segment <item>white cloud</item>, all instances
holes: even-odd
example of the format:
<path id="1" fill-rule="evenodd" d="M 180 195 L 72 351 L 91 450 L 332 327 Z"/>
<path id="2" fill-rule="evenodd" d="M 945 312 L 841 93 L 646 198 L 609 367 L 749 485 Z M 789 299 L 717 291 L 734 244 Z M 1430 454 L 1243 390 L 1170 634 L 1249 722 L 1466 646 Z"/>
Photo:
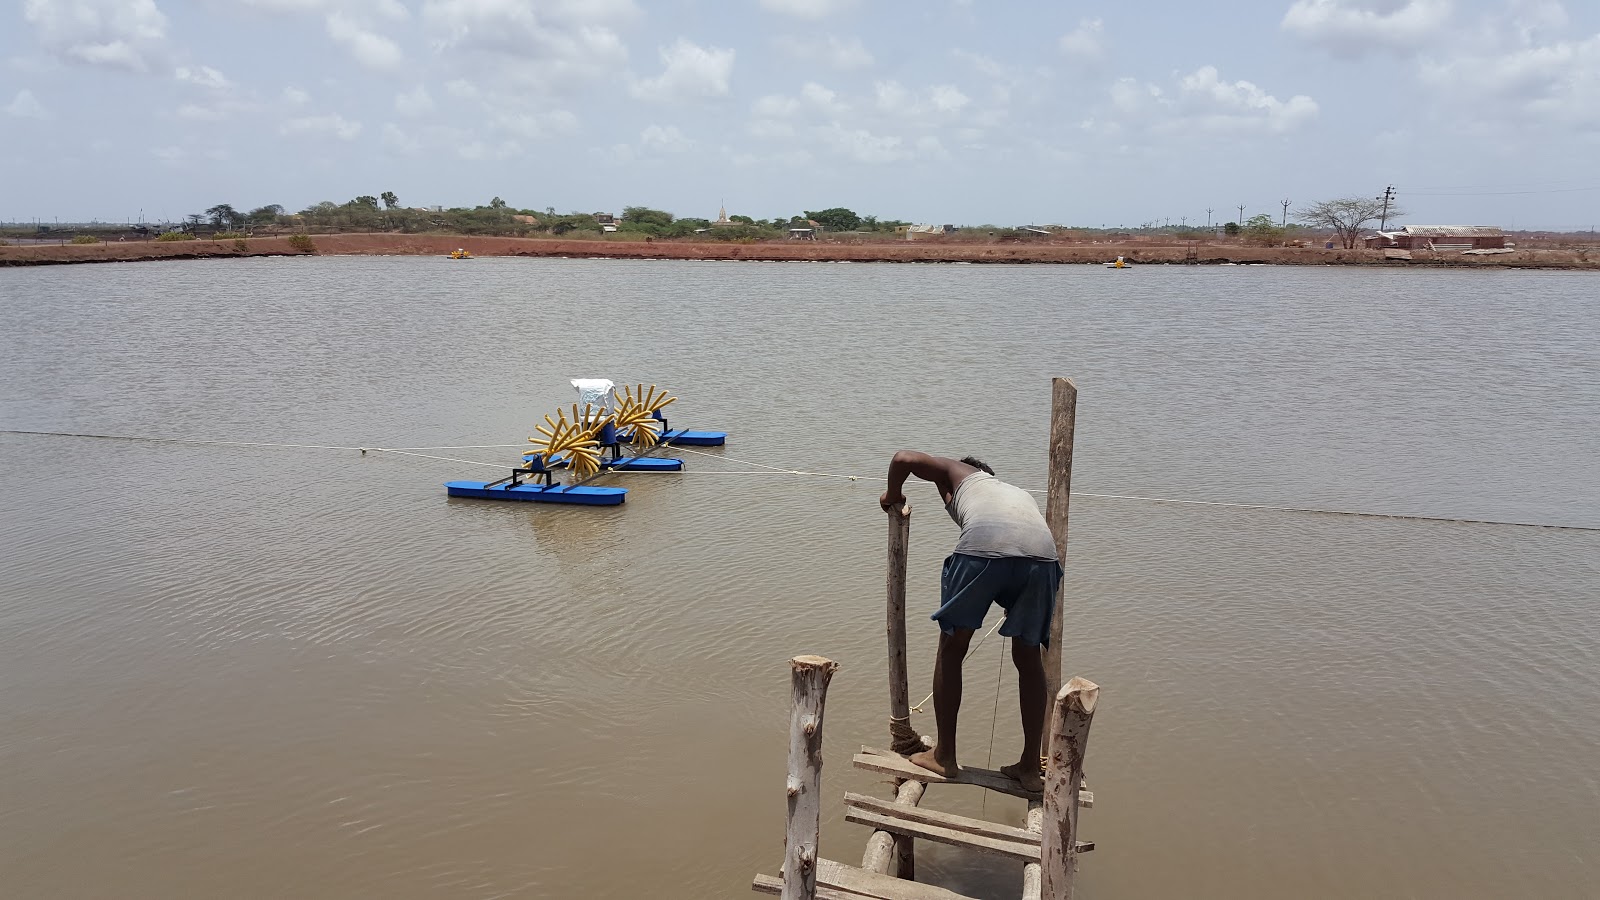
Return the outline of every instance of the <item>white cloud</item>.
<path id="1" fill-rule="evenodd" d="M 876 60 L 857 36 L 844 39 L 831 35 L 821 39 L 804 39 L 785 35 L 776 40 L 777 47 L 788 56 L 810 65 L 819 65 L 842 71 L 852 71 L 872 66 Z"/>
<path id="2" fill-rule="evenodd" d="M 848 128 L 836 122 L 813 129 L 811 133 L 820 145 L 838 155 L 856 162 L 875 165 L 919 159 L 940 159 L 948 156 L 937 137 L 925 134 L 910 142 L 901 136 L 878 134 L 864 128 Z"/>
<path id="3" fill-rule="evenodd" d="M 1317 104 L 1309 96 L 1297 95 L 1286 101 L 1279 100 L 1248 81 L 1223 82 L 1214 66 L 1204 66 L 1181 78 L 1179 95 L 1181 108 L 1192 118 L 1214 130 L 1264 129 L 1274 132 L 1288 131 L 1316 117 L 1319 111 Z"/>
<path id="4" fill-rule="evenodd" d="M 186 103 L 177 108 L 175 114 L 178 118 L 196 121 L 222 121 L 236 113 L 252 108 L 250 104 L 226 97 L 205 103 Z"/>
<path id="5" fill-rule="evenodd" d="M 1249 81 L 1224 82 L 1214 66 L 1204 66 L 1180 78 L 1173 92 L 1129 78 L 1119 79 L 1108 89 L 1114 116 L 1105 120 L 1091 119 L 1082 127 L 1105 134 L 1117 134 L 1126 128 L 1142 128 L 1158 132 L 1201 131 L 1215 133 L 1259 132 L 1282 133 L 1290 131 L 1314 119 L 1319 113 L 1318 104 L 1311 98 L 1300 94 L 1282 101 Z"/>
<path id="6" fill-rule="evenodd" d="M 175 164 L 180 162 L 187 157 L 187 153 L 183 148 L 173 145 L 153 149 L 150 154 L 163 162 L 170 164 Z"/>
<path id="7" fill-rule="evenodd" d="M 856 0 L 760 0 L 761 6 L 770 12 L 804 19 L 819 20 L 836 14 L 854 6 Z"/>
<path id="8" fill-rule="evenodd" d="M 1102 20 L 1085 18 L 1080 21 L 1075 29 L 1060 37 L 1059 44 L 1062 51 L 1069 56 L 1081 61 L 1092 61 L 1100 59 L 1104 54 L 1104 29 Z"/>
<path id="9" fill-rule="evenodd" d="M 37 118 L 41 119 L 46 117 L 45 110 L 30 90 L 23 89 L 18 92 L 10 103 L 4 108 L 6 113 L 14 117 L 23 118 Z"/>
<path id="10" fill-rule="evenodd" d="M 408 92 L 397 94 L 394 99 L 394 107 L 401 115 L 413 117 L 425 115 L 433 110 L 435 106 L 433 99 L 424 86 L 419 84 L 416 88 Z"/>
<path id="11" fill-rule="evenodd" d="M 516 141 L 506 140 L 494 143 L 487 143 L 480 140 L 474 140 L 458 145 L 457 152 L 462 159 L 473 161 L 498 161 L 521 155 L 523 149 Z"/>
<path id="12" fill-rule="evenodd" d="M 934 109 L 939 112 L 952 114 L 958 112 L 969 103 L 969 98 L 953 85 L 936 85 L 929 91 L 929 101 Z"/>
<path id="13" fill-rule="evenodd" d="M 448 63 L 471 71 L 483 80 L 543 93 L 558 93 L 584 87 L 614 74 L 627 61 L 627 50 L 614 28 L 640 14 L 632 0 L 548 0 L 537 7 L 522 0 L 425 0 L 422 15 L 431 33 L 440 36 L 436 46 Z"/>
<path id="14" fill-rule="evenodd" d="M 178 81 L 213 90 L 227 90 L 234 86 L 220 71 L 208 66 L 186 67 L 179 66 L 174 72 L 174 76 Z"/>
<path id="15" fill-rule="evenodd" d="M 297 106 L 306 104 L 310 99 L 309 94 L 303 90 L 292 86 L 284 87 L 281 95 L 284 102 L 292 106 Z"/>
<path id="16" fill-rule="evenodd" d="M 381 136 L 383 146 L 396 152 L 406 155 L 413 155 L 419 153 L 422 148 L 421 142 L 411 134 L 394 123 L 384 123 Z"/>
<path id="17" fill-rule="evenodd" d="M 1452 0 L 1296 0 L 1281 20 L 1281 28 L 1336 55 L 1347 57 L 1358 57 L 1381 51 L 1409 53 L 1441 35 L 1453 16 Z"/>
<path id="18" fill-rule="evenodd" d="M 794 126 L 787 122 L 769 119 L 755 119 L 747 126 L 746 131 L 750 136 L 765 139 L 788 139 L 793 137 L 795 133 Z"/>
<path id="19" fill-rule="evenodd" d="M 858 162 L 877 164 L 893 162 L 909 158 L 910 153 L 905 147 L 902 138 L 890 135 L 877 135 L 865 129 L 848 129 L 834 122 L 829 126 L 818 129 L 815 133 L 822 143 L 837 153 Z"/>
<path id="20" fill-rule="evenodd" d="M 700 46 L 680 37 L 672 46 L 661 48 L 660 55 L 665 68 L 658 77 L 635 81 L 630 92 L 638 99 L 657 101 L 674 101 L 725 96 L 729 93 L 729 82 L 735 58 L 735 50 Z"/>
<path id="21" fill-rule="evenodd" d="M 769 153 L 734 152 L 728 157 L 737 166 L 743 167 L 756 166 L 774 166 L 783 169 L 795 170 L 810 165 L 813 160 L 812 153 L 803 149 L 793 149 Z"/>
<path id="22" fill-rule="evenodd" d="M 651 124 L 641 132 L 640 140 L 641 146 L 650 149 L 672 153 L 685 152 L 693 148 L 694 143 L 684 135 L 677 126 L 663 126 Z"/>
<path id="23" fill-rule="evenodd" d="M 498 129 L 526 139 L 539 140 L 577 132 L 579 123 L 576 116 L 564 109 L 545 112 L 506 112 L 495 116 L 493 123 Z"/>
<path id="24" fill-rule="evenodd" d="M 330 137 L 345 141 L 354 140 L 362 131 L 362 123 L 348 120 L 337 114 L 295 118 L 285 121 L 280 128 L 280 133 L 287 136 Z"/>
<path id="25" fill-rule="evenodd" d="M 958 113 L 969 104 L 970 98 L 953 85 L 937 85 L 920 92 L 908 89 L 896 80 L 878 82 L 874 85 L 876 105 L 882 112 L 909 117 L 948 116 Z"/>
<path id="26" fill-rule="evenodd" d="M 326 22 L 327 33 L 334 41 L 344 46 L 359 63 L 370 68 L 382 70 L 391 69 L 399 65 L 403 58 L 401 50 L 392 40 L 367 29 L 355 20 L 341 13 L 333 13 L 328 16 Z"/>
<path id="27" fill-rule="evenodd" d="M 1422 81 L 1444 93 L 1468 100 L 1473 118 L 1514 119 L 1528 123 L 1578 127 L 1582 129 L 1600 129 L 1600 33 L 1585 40 L 1515 46 L 1495 52 L 1467 54 L 1444 60 L 1423 60 L 1419 67 Z"/>
<path id="28" fill-rule="evenodd" d="M 176 109 L 175 114 L 178 118 L 199 121 L 217 121 L 226 117 L 225 112 L 217 107 L 195 104 L 184 104 Z"/>
<path id="29" fill-rule="evenodd" d="M 838 116 L 847 110 L 846 104 L 839 100 L 836 92 L 832 90 L 814 82 L 808 82 L 801 86 L 800 101 L 815 110 L 827 116 Z"/>
<path id="30" fill-rule="evenodd" d="M 783 118 L 792 115 L 798 111 L 800 107 L 799 101 L 794 98 L 781 95 L 768 95 L 760 98 L 752 107 L 752 112 L 759 117 L 768 118 Z"/>
<path id="31" fill-rule="evenodd" d="M 269 12 L 284 13 L 311 13 L 315 14 L 341 12 L 360 14 L 371 14 L 395 20 L 408 18 L 409 12 L 405 5 L 397 0 L 221 0 L 227 3 L 232 3 Z"/>
<path id="32" fill-rule="evenodd" d="M 23 0 L 23 19 L 35 28 L 43 45 L 58 56 L 69 61 L 141 72 L 158 68 L 165 53 L 166 17 L 152 0 Z"/>

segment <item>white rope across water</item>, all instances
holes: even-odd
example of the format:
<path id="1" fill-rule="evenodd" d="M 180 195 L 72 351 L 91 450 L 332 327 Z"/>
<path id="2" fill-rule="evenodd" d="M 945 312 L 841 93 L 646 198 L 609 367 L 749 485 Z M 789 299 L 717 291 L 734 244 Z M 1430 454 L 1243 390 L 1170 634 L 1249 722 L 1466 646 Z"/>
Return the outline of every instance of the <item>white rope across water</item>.
<path id="1" fill-rule="evenodd" d="M 860 480 L 861 476 L 807 471 L 774 466 L 717 453 L 695 450 L 685 447 L 673 445 L 675 449 L 685 452 L 741 463 L 782 474 L 801 476 L 822 477 L 846 479 L 853 481 Z"/>
<path id="2" fill-rule="evenodd" d="M 1072 491 L 1070 496 L 1083 498 L 1203 506 L 1247 510 L 1486 525 L 1594 532 L 1600 532 L 1600 526 L 1590 526 L 1394 513 L 1384 513 L 1311 507 L 1275 505 Z M 395 448 L 195 439 L 0 429 L 0 434 L 64 437 L 179 444 L 349 451 L 390 453 L 426 459 L 504 470 L 511 468 L 505 464 L 426 454 L 422 450 L 496 449 L 525 448 L 527 444 L 471 445 Z M 752 466 L 757 471 L 687 471 L 652 473 L 657 474 L 746 476 L 757 475 L 831 478 L 851 481 L 870 480 L 871 476 L 811 471 L 773 465 L 671 444 L 671 449 L 724 461 Z M 1024 489 L 1033 494 L 1046 495 L 1046 490 Z"/>

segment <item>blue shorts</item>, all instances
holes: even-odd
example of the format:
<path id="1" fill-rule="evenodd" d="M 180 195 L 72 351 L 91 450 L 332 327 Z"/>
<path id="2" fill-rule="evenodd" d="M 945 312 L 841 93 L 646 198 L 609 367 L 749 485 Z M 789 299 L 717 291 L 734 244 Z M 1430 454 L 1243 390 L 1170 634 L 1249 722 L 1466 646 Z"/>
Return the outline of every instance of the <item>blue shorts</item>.
<path id="1" fill-rule="evenodd" d="M 1005 620 L 998 633 L 1029 645 L 1048 646 L 1055 596 L 1062 577 L 1062 568 L 1057 560 L 1046 561 L 1020 557 L 987 558 L 956 553 L 946 558 L 942 576 L 941 607 L 931 616 L 946 634 L 959 629 L 979 630 L 991 604 L 998 604 L 1005 612 Z"/>

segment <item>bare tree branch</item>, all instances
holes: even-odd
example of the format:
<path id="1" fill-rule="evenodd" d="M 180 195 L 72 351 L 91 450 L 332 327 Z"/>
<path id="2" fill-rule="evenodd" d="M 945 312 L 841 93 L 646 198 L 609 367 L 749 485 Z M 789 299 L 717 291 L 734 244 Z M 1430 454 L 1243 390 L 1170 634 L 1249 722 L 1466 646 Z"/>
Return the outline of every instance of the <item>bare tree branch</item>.
<path id="1" fill-rule="evenodd" d="M 1358 198 L 1343 198 L 1316 203 L 1296 211 L 1296 217 L 1300 222 L 1311 227 L 1332 230 L 1346 249 L 1352 249 L 1367 224 L 1379 219 L 1385 209 L 1381 200 Z M 1398 219 L 1405 213 L 1391 204 L 1388 213 L 1389 220 Z"/>

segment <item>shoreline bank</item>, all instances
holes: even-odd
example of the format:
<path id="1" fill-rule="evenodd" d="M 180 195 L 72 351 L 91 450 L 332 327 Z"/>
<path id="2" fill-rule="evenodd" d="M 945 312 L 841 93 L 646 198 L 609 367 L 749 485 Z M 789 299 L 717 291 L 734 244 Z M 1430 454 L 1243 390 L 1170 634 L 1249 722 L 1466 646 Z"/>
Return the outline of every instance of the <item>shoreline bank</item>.
<path id="1" fill-rule="evenodd" d="M 971 263 L 976 264 L 1097 264 L 1121 257 L 1136 265 L 1257 265 L 1364 266 L 1495 269 L 1600 270 L 1600 254 L 1567 250 L 1524 250 L 1488 256 L 1413 251 L 1409 260 L 1389 259 L 1379 249 L 1267 248 L 1225 244 L 1197 244 L 1192 248 L 1186 245 L 1148 245 L 1125 243 L 1031 243 L 780 241 L 759 243 L 587 240 L 420 234 L 368 233 L 311 235 L 316 250 L 308 253 L 291 248 L 288 236 L 256 237 L 241 240 L 149 241 L 72 245 L 28 244 L 0 246 L 0 267 L 287 255 L 392 255 L 444 257 L 458 246 L 482 257 L 583 258 L 807 262 Z"/>

